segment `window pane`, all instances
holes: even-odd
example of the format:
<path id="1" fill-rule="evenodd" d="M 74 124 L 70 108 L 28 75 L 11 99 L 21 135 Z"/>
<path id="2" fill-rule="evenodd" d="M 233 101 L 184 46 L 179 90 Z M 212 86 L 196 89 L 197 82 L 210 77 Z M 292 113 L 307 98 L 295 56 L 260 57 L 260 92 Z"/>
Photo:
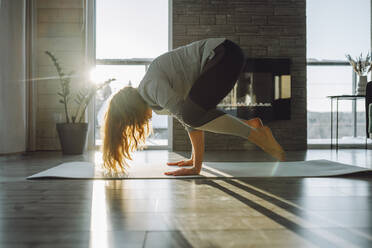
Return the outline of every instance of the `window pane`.
<path id="1" fill-rule="evenodd" d="M 96 0 L 96 59 L 109 59 L 154 58 L 168 51 L 168 30 L 169 26 L 168 19 L 169 13 L 168 4 L 168 0 L 156 0 L 152 1 L 144 0 Z M 134 88 L 138 86 L 145 73 L 145 65 L 98 65 L 95 72 L 95 76 L 98 81 L 103 81 L 109 78 L 114 78 L 118 80 L 114 82 L 106 90 L 97 94 L 96 105 L 96 132 L 97 144 L 101 144 L 99 128 L 102 124 L 110 97 L 122 88 L 130 83 Z M 152 126 L 154 130 L 154 134 L 147 140 L 148 145 L 168 145 L 168 116 L 159 116 L 153 113 Z"/>
<path id="2" fill-rule="evenodd" d="M 331 100 L 326 96 L 334 95 L 351 94 L 352 88 L 352 71 L 350 66 L 307 66 L 308 83 L 307 88 L 308 130 L 308 139 L 327 139 L 331 138 L 330 129 L 331 131 L 330 122 Z M 348 136 L 354 134 L 349 130 L 352 130 L 351 126 L 352 114 L 351 101 L 340 101 L 339 106 L 340 117 L 339 120 L 339 137 Z M 334 112 L 336 107 L 334 106 Z"/>
<path id="3" fill-rule="evenodd" d="M 100 59 L 109 58 L 154 58 L 163 53 L 168 51 L 168 0 L 111 0 L 97 0 L 96 8 L 97 12 L 96 21 L 96 57 Z"/>
<path id="4" fill-rule="evenodd" d="M 352 94 L 352 70 L 350 66 L 307 66 L 307 107 L 308 111 L 325 112 L 330 112 L 330 100 L 326 97 L 332 95 Z M 347 111 L 351 111 L 350 107 Z"/>
<path id="5" fill-rule="evenodd" d="M 345 60 L 345 54 L 350 54 L 357 57 L 362 51 L 365 55 L 370 49 L 370 0 L 309 0 L 307 3 L 307 57 L 319 59 L 334 59 Z"/>

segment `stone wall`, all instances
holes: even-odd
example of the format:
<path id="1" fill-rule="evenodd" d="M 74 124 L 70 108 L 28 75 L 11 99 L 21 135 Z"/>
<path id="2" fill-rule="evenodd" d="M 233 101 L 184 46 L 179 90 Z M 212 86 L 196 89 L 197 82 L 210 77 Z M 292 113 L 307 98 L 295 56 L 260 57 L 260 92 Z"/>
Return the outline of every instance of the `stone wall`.
<path id="1" fill-rule="evenodd" d="M 291 69 L 292 85 L 291 120 L 275 121 L 266 124 L 271 127 L 275 136 L 285 149 L 292 150 L 306 150 L 307 128 L 306 95 L 306 0 L 173 0 L 173 47 L 175 48 L 197 40 L 213 37 L 225 37 L 239 44 L 249 58 L 290 58 L 292 62 Z M 256 148 L 244 139 L 231 136 L 206 133 L 206 150 L 251 150 Z M 173 120 L 173 150 L 188 150 L 191 146 L 186 132 L 177 120 Z"/>

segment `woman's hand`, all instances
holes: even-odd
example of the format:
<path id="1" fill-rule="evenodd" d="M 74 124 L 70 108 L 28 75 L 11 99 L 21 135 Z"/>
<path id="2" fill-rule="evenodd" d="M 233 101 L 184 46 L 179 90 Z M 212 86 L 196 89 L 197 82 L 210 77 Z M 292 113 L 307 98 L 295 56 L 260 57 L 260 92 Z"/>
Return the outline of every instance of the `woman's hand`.
<path id="1" fill-rule="evenodd" d="M 200 171 L 200 169 L 195 167 L 190 167 L 192 168 L 182 168 L 175 171 L 167 172 L 163 173 L 166 175 L 171 176 L 178 176 L 195 175 L 199 175 Z"/>
<path id="2" fill-rule="evenodd" d="M 193 166 L 193 159 L 188 159 L 190 160 L 184 160 L 176 162 L 170 162 L 166 164 L 169 166 L 177 166 L 181 167 L 186 166 Z"/>
<path id="3" fill-rule="evenodd" d="M 201 171 L 204 152 L 204 132 L 199 130 L 195 130 L 188 133 L 191 141 L 192 147 L 192 157 L 190 160 L 175 162 L 177 163 L 167 163 L 167 165 L 173 166 L 177 166 L 181 167 L 186 166 L 194 166 L 190 168 L 182 168 L 175 171 L 167 172 L 163 173 L 166 175 L 178 176 L 195 175 L 199 175 L 200 171 Z"/>

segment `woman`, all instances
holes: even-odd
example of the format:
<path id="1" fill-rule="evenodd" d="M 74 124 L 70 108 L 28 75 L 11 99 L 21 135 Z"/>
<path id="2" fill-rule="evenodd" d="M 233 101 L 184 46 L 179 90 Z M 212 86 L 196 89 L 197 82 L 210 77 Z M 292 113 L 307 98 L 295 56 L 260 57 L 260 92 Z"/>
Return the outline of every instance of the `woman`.
<path id="1" fill-rule="evenodd" d="M 276 141 L 268 127 L 263 126 L 259 118 L 243 121 L 216 109 L 217 104 L 232 90 L 244 66 L 244 55 L 240 47 L 232 41 L 222 38 L 212 38 L 194 42 L 166 53 L 156 58 L 150 65 L 138 88 L 126 87 L 120 90 L 112 99 L 105 118 L 103 156 L 105 168 L 116 170 L 125 170 L 126 160 L 131 159 L 130 153 L 135 151 L 148 135 L 152 110 L 159 114 L 170 114 L 179 120 L 187 130 L 192 144 L 192 156 L 190 160 L 173 163 L 167 165 L 186 166 L 190 167 L 164 173 L 168 175 L 180 176 L 185 175 L 196 175 L 200 173 L 202 165 L 204 150 L 204 131 L 240 136 L 247 139 L 261 148 L 266 152 L 281 161 L 285 161 L 285 152 Z"/>

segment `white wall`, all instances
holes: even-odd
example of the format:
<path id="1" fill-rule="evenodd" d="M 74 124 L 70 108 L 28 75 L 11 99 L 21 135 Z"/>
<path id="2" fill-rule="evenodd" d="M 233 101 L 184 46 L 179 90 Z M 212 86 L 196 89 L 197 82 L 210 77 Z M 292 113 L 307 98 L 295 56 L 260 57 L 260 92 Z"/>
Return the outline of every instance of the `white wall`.
<path id="1" fill-rule="evenodd" d="M 7 154 L 25 151 L 26 147 L 26 107 L 25 103 L 26 95 L 26 84 L 25 79 L 26 75 L 25 71 L 26 66 L 25 61 L 25 0 L 0 0 L 0 154 Z"/>
<path id="2" fill-rule="evenodd" d="M 60 97 L 56 93 L 60 91 L 60 86 L 56 69 L 53 64 L 45 53 L 45 51 L 50 51 L 57 57 L 62 67 L 65 72 L 75 71 L 77 73 L 84 73 L 84 61 L 85 57 L 83 44 L 84 40 L 85 32 L 83 28 L 83 0 L 35 0 L 36 11 L 35 30 L 35 45 L 33 53 L 33 57 L 35 69 L 34 77 L 41 80 L 35 80 L 36 92 L 36 150 L 60 150 L 59 138 L 56 129 L 56 123 L 60 117 L 64 122 L 64 110 L 63 106 L 59 101 Z M 80 78 L 72 78 L 70 86 L 73 93 L 86 82 Z M 69 106 L 70 113 L 75 111 L 76 106 L 72 100 Z"/>

